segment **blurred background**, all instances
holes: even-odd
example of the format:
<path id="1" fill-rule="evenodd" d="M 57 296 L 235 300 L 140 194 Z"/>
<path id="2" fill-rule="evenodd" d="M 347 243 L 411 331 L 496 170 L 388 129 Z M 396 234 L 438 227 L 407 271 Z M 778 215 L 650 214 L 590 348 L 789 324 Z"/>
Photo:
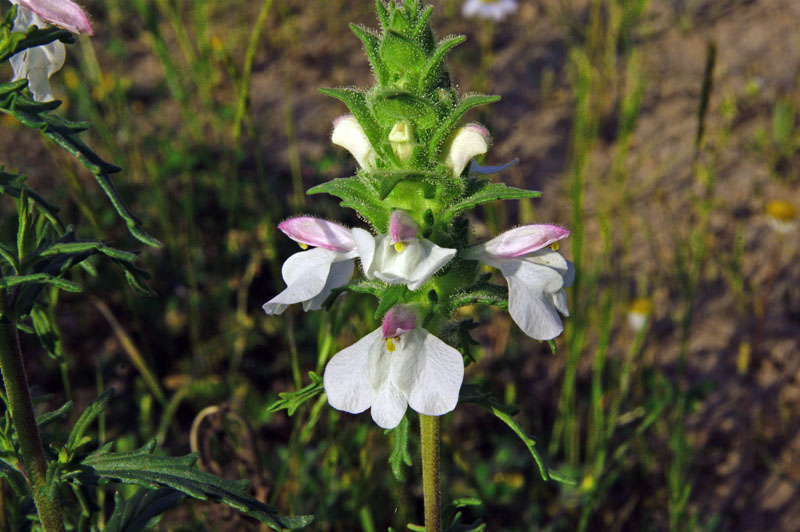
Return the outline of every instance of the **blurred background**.
<path id="1" fill-rule="evenodd" d="M 556 223 L 573 231 L 560 251 L 578 267 L 565 334 L 556 340 L 557 352 L 517 331 L 507 314 L 484 308 L 466 309 L 483 324 L 474 332 L 481 346 L 465 377 L 520 408 L 517 419 L 552 465 L 579 480 L 575 487 L 543 482 L 524 444 L 503 423 L 475 405 L 463 404 L 444 421 L 445 502 L 473 496 L 482 504 L 463 509 L 466 523 L 482 518 L 491 531 L 799 530 L 800 514 L 800 269 L 798 265 L 800 2 L 788 0 L 520 0 L 517 12 L 500 22 L 463 17 L 461 0 L 437 0 L 433 25 L 438 37 L 462 33 L 470 38 L 450 56 L 451 76 L 461 91 L 500 94 L 503 100 L 468 117 L 487 125 L 495 142 L 483 162 L 496 165 L 518 157 L 519 164 L 496 178 L 545 193 L 541 199 L 489 206 L 475 219 L 478 237 L 525 223 Z M 62 369 L 31 336 L 24 345 L 33 382 L 58 405 L 70 397 L 82 406 L 112 385 L 119 393 L 99 433 L 124 451 L 155 437 L 173 455 L 199 450 L 203 468 L 230 478 L 249 478 L 255 495 L 287 512 L 316 514 L 313 531 L 370 532 L 422 521 L 415 418 L 406 484 L 394 480 L 388 461 L 392 440 L 367 418 L 338 413 L 318 396 L 293 413 L 268 411 L 280 393 L 302 388 L 333 354 L 375 327 L 373 298 L 351 294 L 328 311 L 306 314 L 296 305 L 277 318 L 264 315 L 260 306 L 284 287 L 279 266 L 298 247 L 275 228 L 289 215 L 307 213 L 358 226 L 359 220 L 329 196 L 303 196 L 310 186 L 355 172 L 353 158 L 329 142 L 331 120 L 347 111 L 341 103 L 316 92 L 319 87 L 372 85 L 367 59 L 348 22 L 378 27 L 372 2 L 274 0 L 135 0 L 120 2 L 84 1 L 97 33 L 68 48 L 67 66 L 50 80 L 65 116 L 94 123 L 86 142 L 124 170 L 114 182 L 147 231 L 163 241 L 164 249 L 142 249 L 140 265 L 150 271 L 155 298 L 132 293 L 119 272 L 100 263 L 99 277 L 83 280 L 88 295 L 59 294 L 58 313 L 68 365 Z M 63 219 L 78 221 L 78 236 L 112 240 L 118 247 L 138 249 L 88 171 L 4 114 L 0 134 L 6 171 L 28 174 L 30 183 L 65 210 Z M 167 513 L 160 530 L 259 530 L 257 522 L 211 504 L 197 504 Z"/>

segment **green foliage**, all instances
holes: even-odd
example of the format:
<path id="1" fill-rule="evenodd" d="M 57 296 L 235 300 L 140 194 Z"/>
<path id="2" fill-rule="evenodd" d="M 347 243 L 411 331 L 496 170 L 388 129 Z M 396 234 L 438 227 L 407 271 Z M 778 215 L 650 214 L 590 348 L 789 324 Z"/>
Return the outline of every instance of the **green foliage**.
<path id="1" fill-rule="evenodd" d="M 399 482 L 406 482 L 406 472 L 404 466 L 408 467 L 412 467 L 412 458 L 409 449 L 409 421 L 408 416 L 405 416 L 397 427 L 387 432 L 392 434 L 393 444 L 392 452 L 389 458 L 389 463 L 395 479 Z"/>
<path id="2" fill-rule="evenodd" d="M 280 399 L 272 404 L 268 409 L 269 412 L 276 412 L 286 408 L 288 416 L 292 417 L 298 408 L 311 399 L 324 392 L 322 377 L 313 372 L 308 372 L 312 382 L 301 389 L 294 392 L 281 392 L 279 395 Z"/>
<path id="3" fill-rule="evenodd" d="M 102 532 L 143 532 L 152 528 L 160 521 L 161 514 L 178 505 L 184 498 L 183 493 L 166 488 L 156 490 L 140 489 L 132 496 L 126 500 L 120 492 L 114 493 L 114 510 Z"/>
<path id="4" fill-rule="evenodd" d="M 246 492 L 247 481 L 232 481 L 219 478 L 196 468 L 197 454 L 192 454 L 181 457 L 173 457 L 154 455 L 155 440 L 139 450 L 119 453 L 109 452 L 109 445 L 86 456 L 80 463 L 83 467 L 80 472 L 79 481 L 83 483 L 100 483 L 104 481 L 111 480 L 138 485 L 150 489 L 158 489 L 166 486 L 199 500 L 215 500 L 237 509 L 246 515 L 255 518 L 277 530 L 283 528 L 296 529 L 307 525 L 314 519 L 310 516 L 287 517 L 279 515 L 276 508 L 265 504 L 255 499 Z"/>
<path id="5" fill-rule="evenodd" d="M 536 448 L 536 441 L 530 436 L 511 418 L 520 411 L 517 407 L 499 402 L 489 393 L 481 390 L 479 386 L 472 384 L 464 384 L 462 387 L 459 402 L 464 403 L 475 403 L 487 409 L 510 428 L 524 443 L 538 467 L 542 480 L 550 480 L 569 485 L 573 485 L 577 482 L 565 474 L 550 468 L 539 454 Z"/>

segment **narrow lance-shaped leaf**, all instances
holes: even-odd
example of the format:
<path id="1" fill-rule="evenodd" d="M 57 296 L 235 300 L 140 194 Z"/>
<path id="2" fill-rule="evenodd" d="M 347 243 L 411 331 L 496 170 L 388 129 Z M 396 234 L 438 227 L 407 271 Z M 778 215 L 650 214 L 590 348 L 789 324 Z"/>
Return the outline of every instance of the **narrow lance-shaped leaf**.
<path id="1" fill-rule="evenodd" d="M 351 23 L 350 28 L 357 37 L 361 40 L 363 44 L 374 73 L 380 85 L 384 85 L 388 83 L 389 79 L 388 73 L 379 52 L 380 44 L 380 38 L 367 29 Z"/>
<path id="2" fill-rule="evenodd" d="M 436 160 L 443 143 L 465 113 L 475 107 L 495 102 L 500 100 L 500 96 L 475 95 L 471 95 L 460 101 L 456 107 L 442 124 L 433 136 L 428 146 L 429 158 L 432 160 Z"/>
<path id="3" fill-rule="evenodd" d="M 390 213 L 387 206 L 381 202 L 377 193 L 358 176 L 347 178 L 338 178 L 316 186 L 307 191 L 308 195 L 327 193 L 342 199 L 341 206 L 354 209 L 371 223 L 380 231 L 387 226 Z"/>
<path id="4" fill-rule="evenodd" d="M 486 203 L 503 200 L 534 198 L 541 196 L 541 192 L 521 189 L 513 187 L 509 187 L 502 183 L 491 183 L 487 180 L 483 180 L 482 185 L 478 188 L 464 197 L 457 200 L 446 208 L 441 215 L 440 220 L 445 223 L 449 222 L 452 218 L 465 211 Z"/>
<path id="5" fill-rule="evenodd" d="M 441 71 L 442 64 L 447 53 L 455 47 L 465 41 L 466 37 L 462 35 L 460 36 L 451 36 L 442 40 L 437 47 L 433 56 L 429 58 L 420 78 L 420 89 L 427 90 L 435 83 Z"/>

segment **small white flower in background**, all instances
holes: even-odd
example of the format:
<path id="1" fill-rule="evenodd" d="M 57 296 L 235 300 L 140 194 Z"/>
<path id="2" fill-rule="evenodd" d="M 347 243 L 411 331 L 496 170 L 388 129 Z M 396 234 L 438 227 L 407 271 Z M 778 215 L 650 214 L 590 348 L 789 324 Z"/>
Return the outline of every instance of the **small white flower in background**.
<path id="1" fill-rule="evenodd" d="M 286 289 L 262 306 L 263 310 L 268 314 L 282 314 L 289 304 L 302 303 L 305 311 L 321 309 L 321 305 L 334 289 L 347 284 L 353 276 L 355 259 L 358 255 L 351 229 L 335 223 L 312 217 L 296 217 L 283 222 L 277 227 L 303 247 L 313 246 L 315 248 L 294 254 L 285 261 L 282 268 L 282 276 L 287 285 Z"/>
<path id="2" fill-rule="evenodd" d="M 481 125 L 476 123 L 471 123 L 457 130 L 453 135 L 447 148 L 444 163 L 453 171 L 453 175 L 457 177 L 460 176 L 466 166 L 474 157 L 486 153 L 489 147 L 490 141 L 490 135 L 487 129 Z"/>
<path id="3" fill-rule="evenodd" d="M 485 243 L 466 249 L 463 258 L 477 261 L 499 269 L 508 282 L 509 302 L 509 312 L 515 322 L 528 336 L 540 340 L 553 339 L 563 331 L 563 326 L 559 313 L 565 316 L 569 315 L 564 287 L 570 286 L 574 278 L 574 269 L 571 263 L 563 258 L 557 251 L 558 241 L 570 235 L 569 231 L 556 225 L 527 225 L 510 230 Z"/>
<path id="4" fill-rule="evenodd" d="M 774 230 L 782 234 L 787 234 L 793 231 L 797 226 L 797 208 L 792 204 L 783 200 L 773 200 L 768 202 L 765 209 L 768 223 Z"/>
<path id="5" fill-rule="evenodd" d="M 334 127 L 331 138 L 332 143 L 348 150 L 362 168 L 369 169 L 374 168 L 377 155 L 366 134 L 357 119 L 351 114 L 341 116 L 334 120 Z"/>
<path id="6" fill-rule="evenodd" d="M 391 216 L 388 234 L 374 236 L 363 229 L 353 229 L 353 234 L 361 261 L 365 276 L 369 279 L 377 278 L 389 284 L 406 284 L 410 290 L 417 290 L 435 273 L 451 260 L 457 254 L 455 249 L 441 248 L 428 240 L 418 237 L 418 225 L 405 211 L 394 211 Z"/>
<path id="7" fill-rule="evenodd" d="M 417 317 L 409 307 L 395 306 L 385 316 L 382 326 L 349 347 L 337 353 L 329 362 L 324 373 L 324 386 L 329 403 L 333 408 L 355 414 L 361 413 L 370 408 L 373 420 L 382 428 L 391 429 L 399 424 L 409 406 L 420 414 L 438 416 L 448 413 L 456 407 L 464 373 L 463 358 L 458 351 L 416 324 Z"/>
<path id="8" fill-rule="evenodd" d="M 493 20 L 497 22 L 501 21 L 516 10 L 518 6 L 516 0 L 466 0 L 463 5 L 462 10 L 462 14 L 467 17 L 475 17 Z"/>
<path id="9" fill-rule="evenodd" d="M 65 29 L 73 33 L 79 34 L 85 33 L 93 36 L 93 29 L 87 15 L 79 5 L 70 0 L 8 0 L 13 4 L 18 5 L 20 9 L 25 9 L 31 11 L 47 22 Z M 44 24 L 35 24 L 41 28 L 45 27 Z"/>
<path id="10" fill-rule="evenodd" d="M 631 304 L 628 311 L 627 319 L 629 327 L 635 332 L 639 332 L 647 323 L 653 312 L 653 303 L 648 298 L 636 298 Z"/>

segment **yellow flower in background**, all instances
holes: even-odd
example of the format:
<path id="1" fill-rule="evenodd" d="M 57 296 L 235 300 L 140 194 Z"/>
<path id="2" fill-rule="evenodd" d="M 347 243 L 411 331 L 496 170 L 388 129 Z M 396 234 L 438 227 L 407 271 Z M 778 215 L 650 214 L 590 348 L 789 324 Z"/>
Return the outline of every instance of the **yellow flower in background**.
<path id="1" fill-rule="evenodd" d="M 794 230 L 797 225 L 797 208 L 792 204 L 783 200 L 772 200 L 767 203 L 765 209 L 768 224 L 776 231 L 782 234 L 786 234 Z"/>
<path id="2" fill-rule="evenodd" d="M 651 300 L 647 298 L 636 298 L 631 304 L 629 308 L 627 317 L 629 326 L 636 332 L 640 331 L 646 324 L 653 312 L 654 306 Z"/>

